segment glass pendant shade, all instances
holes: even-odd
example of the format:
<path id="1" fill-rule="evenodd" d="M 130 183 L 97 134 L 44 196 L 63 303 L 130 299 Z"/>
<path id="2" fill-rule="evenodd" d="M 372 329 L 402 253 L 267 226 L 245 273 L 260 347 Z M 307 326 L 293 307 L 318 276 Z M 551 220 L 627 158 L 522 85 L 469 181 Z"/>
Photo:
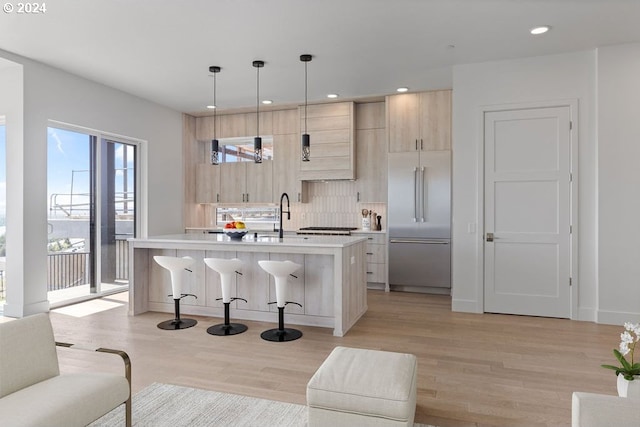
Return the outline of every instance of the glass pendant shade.
<path id="1" fill-rule="evenodd" d="M 213 165 L 218 165 L 219 163 L 219 142 L 216 138 L 211 141 L 210 162 Z"/>
<path id="2" fill-rule="evenodd" d="M 306 133 L 302 135 L 301 147 L 302 145 L 302 161 L 309 161 L 310 159 L 310 138 L 309 134 Z"/>
<path id="3" fill-rule="evenodd" d="M 261 163 L 262 161 L 262 138 L 258 136 L 254 138 L 254 159 L 255 163 Z"/>

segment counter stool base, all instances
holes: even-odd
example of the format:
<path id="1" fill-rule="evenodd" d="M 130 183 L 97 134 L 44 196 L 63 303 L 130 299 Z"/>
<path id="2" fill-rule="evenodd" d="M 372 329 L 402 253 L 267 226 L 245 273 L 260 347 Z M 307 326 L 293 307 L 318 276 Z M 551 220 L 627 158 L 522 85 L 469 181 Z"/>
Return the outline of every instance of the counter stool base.
<path id="1" fill-rule="evenodd" d="M 186 329 L 195 326 L 198 320 L 192 319 L 185 318 L 187 319 L 183 319 L 177 320 L 175 319 L 162 322 L 157 325 L 158 329 L 169 330 L 177 330 Z"/>
<path id="2" fill-rule="evenodd" d="M 261 333 L 261 338 L 268 341 L 279 342 L 283 342 L 292 341 L 298 339 L 303 335 L 301 331 L 295 329 L 287 328 L 281 329 L 273 329 L 265 331 Z"/>
<path id="3" fill-rule="evenodd" d="M 218 336 L 223 336 L 234 335 L 239 334 L 245 332 L 248 328 L 246 325 L 237 323 L 230 323 L 228 324 L 220 324 L 212 326 L 207 329 L 207 333 Z"/>

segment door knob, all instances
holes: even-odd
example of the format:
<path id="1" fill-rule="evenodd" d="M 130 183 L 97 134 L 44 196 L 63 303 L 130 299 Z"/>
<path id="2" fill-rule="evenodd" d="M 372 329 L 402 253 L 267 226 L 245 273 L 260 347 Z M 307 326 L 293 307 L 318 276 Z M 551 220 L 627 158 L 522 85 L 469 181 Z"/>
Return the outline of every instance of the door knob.
<path id="1" fill-rule="evenodd" d="M 493 242 L 494 240 L 494 233 L 486 233 L 486 241 L 489 242 Z"/>

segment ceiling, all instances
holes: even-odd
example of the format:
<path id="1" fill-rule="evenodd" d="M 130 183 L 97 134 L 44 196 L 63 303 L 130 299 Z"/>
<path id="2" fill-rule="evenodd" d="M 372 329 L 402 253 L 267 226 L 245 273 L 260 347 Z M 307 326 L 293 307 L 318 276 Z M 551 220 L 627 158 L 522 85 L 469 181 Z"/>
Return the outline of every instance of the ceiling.
<path id="1" fill-rule="evenodd" d="M 274 107 L 304 102 L 304 64 L 298 59 L 301 54 L 313 54 L 313 60 L 308 65 L 308 97 L 310 102 L 326 100 L 327 93 L 339 93 L 342 100 L 392 94 L 399 85 L 415 91 L 452 87 L 452 65 L 560 53 L 640 40 L 640 0 L 90 0 L 49 0 L 44 14 L 0 13 L 0 49 L 33 59 L 138 96 L 179 111 L 199 115 L 212 113 L 204 107 L 212 102 L 212 79 L 208 69 L 211 64 L 223 67 L 217 78 L 217 103 L 221 111 L 256 106 L 256 69 L 252 65 L 253 60 L 264 60 L 266 64 L 260 71 L 260 99 L 273 99 Z M 541 24 L 553 26 L 550 32 L 540 36 L 531 36 L 528 29 Z"/>

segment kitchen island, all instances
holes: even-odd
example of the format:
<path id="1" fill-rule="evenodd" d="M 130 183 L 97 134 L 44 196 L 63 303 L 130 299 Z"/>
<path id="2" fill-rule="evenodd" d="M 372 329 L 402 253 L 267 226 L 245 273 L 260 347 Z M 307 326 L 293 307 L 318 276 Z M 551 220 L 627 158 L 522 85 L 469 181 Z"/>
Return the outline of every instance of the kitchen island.
<path id="1" fill-rule="evenodd" d="M 240 258 L 243 262 L 243 267 L 236 276 L 232 288 L 232 296 L 247 299 L 246 303 L 240 300 L 232 301 L 230 308 L 230 319 L 256 320 L 277 323 L 277 307 L 269 302 L 276 301 L 274 279 L 259 267 L 258 260 L 290 260 L 303 266 L 289 277 L 288 301 L 299 302 L 302 307 L 290 303 L 285 310 L 285 323 L 333 328 L 333 336 L 343 336 L 367 310 L 366 291 L 366 237 L 350 236 L 310 236 L 286 235 L 281 239 L 276 236 L 250 234 L 239 240 L 233 240 L 223 234 L 177 234 L 129 240 L 130 315 L 135 315 L 149 311 L 173 313 L 174 309 L 169 273 L 152 260 L 155 255 L 189 256 L 197 260 L 190 270 L 183 273 L 183 293 L 197 295 L 181 299 L 181 314 L 223 317 L 223 302 L 216 300 L 222 296 L 219 275 L 205 266 L 203 258 Z"/>

